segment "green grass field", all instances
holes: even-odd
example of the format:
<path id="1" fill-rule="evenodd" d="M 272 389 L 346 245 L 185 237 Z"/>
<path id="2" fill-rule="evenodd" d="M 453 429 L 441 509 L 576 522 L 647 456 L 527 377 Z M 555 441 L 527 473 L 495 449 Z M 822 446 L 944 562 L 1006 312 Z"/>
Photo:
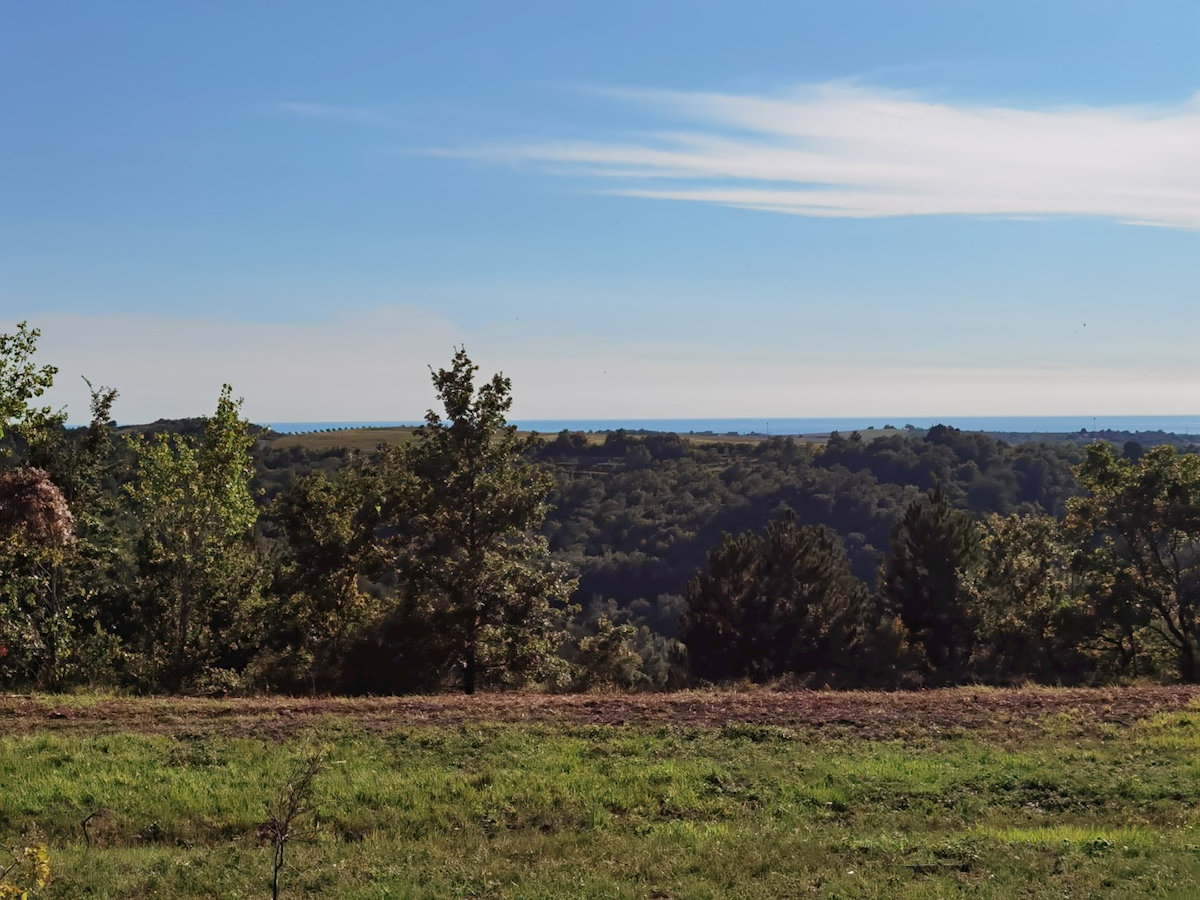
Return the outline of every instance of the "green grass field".
<path id="1" fill-rule="evenodd" d="M 415 429 L 411 427 L 379 427 L 377 428 L 350 428 L 279 435 L 270 439 L 273 447 L 283 449 L 298 446 L 314 452 L 321 452 L 333 449 L 347 449 L 359 451 L 374 451 L 380 444 L 393 445 L 407 444 L 411 441 Z"/>
<path id="2" fill-rule="evenodd" d="M 14 724 L 0 740 L 0 837 L 13 844 L 30 823 L 44 831 L 54 880 L 36 896 L 60 898 L 269 898 L 272 850 L 258 834 L 266 809 L 300 762 L 319 749 L 326 758 L 313 795 L 321 818 L 313 836 L 291 847 L 280 896 L 356 898 L 642 898 L 1195 897 L 1200 880 L 1200 712 L 1188 709 L 1105 723 L 1093 708 L 1004 717 L 994 729 L 899 727 L 867 737 L 860 728 L 740 722 L 726 714 L 708 724 L 450 721 L 453 705 L 438 706 L 418 724 L 399 707 L 360 719 L 352 705 L 254 713 L 295 723 L 255 737 L 252 717 L 227 730 L 218 725 L 239 715 L 238 702 L 205 707 L 204 716 L 183 714 L 165 728 L 169 701 L 123 701 L 145 717 L 106 720 L 102 704 L 61 700 L 0 716 Z M 1003 692 L 979 693 L 966 706 L 1004 703 Z"/>

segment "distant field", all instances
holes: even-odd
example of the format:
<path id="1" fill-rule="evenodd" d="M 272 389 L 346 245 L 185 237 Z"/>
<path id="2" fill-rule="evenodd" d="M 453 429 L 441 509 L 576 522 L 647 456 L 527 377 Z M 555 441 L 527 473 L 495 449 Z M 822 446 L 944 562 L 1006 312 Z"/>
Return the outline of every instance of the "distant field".
<path id="1" fill-rule="evenodd" d="M 376 428 L 354 428 L 280 435 L 271 439 L 274 446 L 282 448 L 301 446 L 318 452 L 338 448 L 358 450 L 373 450 L 380 444 L 403 444 L 411 440 L 415 429 L 411 427 L 380 427 Z M 767 440 L 770 436 L 763 434 L 680 433 L 682 439 L 699 444 L 723 443 L 754 444 Z M 1030 442 L 1055 443 L 1092 439 L 1079 433 L 1061 434 L 998 434 L 992 436 L 1011 444 Z M 867 442 L 897 434 L 921 438 L 927 433 L 925 429 L 893 429 L 867 429 L 858 432 L 863 440 Z M 790 435 L 797 442 L 821 444 L 827 443 L 829 434 Z M 606 432 L 586 433 L 588 442 L 594 445 L 604 443 Z M 552 439 L 554 434 L 543 434 L 545 438 Z M 849 437 L 849 431 L 842 436 Z M 1123 437 L 1117 443 L 1123 443 Z"/>
<path id="2" fill-rule="evenodd" d="M 298 762 L 319 749 L 326 757 L 314 791 L 320 827 L 291 848 L 280 896 L 356 898 L 684 898 L 1193 897 L 1200 882 L 1200 714 L 1197 688 L 1139 688 L 1124 690 L 952 690 L 917 693 L 719 692 L 622 696 L 491 695 L 349 700 L 185 700 L 88 697 L 0 697 L 0 843 L 34 822 L 46 835 L 54 881 L 38 896 L 50 898 L 268 897 L 272 854 L 261 833 L 265 803 L 280 791 Z"/>
<path id="3" fill-rule="evenodd" d="M 270 439 L 272 446 L 279 448 L 301 447 L 318 452 L 334 449 L 347 449 L 363 451 L 374 450 L 381 444 L 393 445 L 409 443 L 412 439 L 415 429 L 411 427 L 379 427 L 375 428 L 352 428 L 278 435 Z M 697 443 L 758 443 L 766 439 L 765 435 L 686 434 L 679 435 L 684 439 Z M 592 445 L 604 444 L 606 432 L 585 433 L 588 443 Z M 796 436 L 797 441 L 824 443 L 828 437 L 824 435 Z M 862 433 L 866 439 L 895 432 L 869 431 Z M 553 439 L 554 434 L 542 434 L 548 439 Z"/>
<path id="4" fill-rule="evenodd" d="M 365 451 L 374 450 L 381 444 L 393 445 L 409 443 L 416 428 L 410 427 L 379 427 L 377 428 L 353 428 L 279 435 L 270 439 L 272 446 L 279 448 L 288 448 L 296 446 L 319 452 L 334 449 L 347 449 Z"/>

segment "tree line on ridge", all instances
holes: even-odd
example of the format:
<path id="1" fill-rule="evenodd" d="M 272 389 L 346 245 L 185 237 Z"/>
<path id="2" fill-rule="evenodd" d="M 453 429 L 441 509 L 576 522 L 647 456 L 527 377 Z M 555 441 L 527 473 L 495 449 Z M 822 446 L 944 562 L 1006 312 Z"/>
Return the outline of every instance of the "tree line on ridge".
<path id="1" fill-rule="evenodd" d="M 834 436 L 823 446 L 778 437 L 755 443 L 706 443 L 666 434 L 520 436 L 507 421 L 512 384 L 500 374 L 482 382 L 464 349 L 431 375 L 438 402 L 410 443 L 359 453 L 281 448 L 244 419 L 228 385 L 211 417 L 129 430 L 113 425 L 114 389 L 93 389 L 90 426 L 67 429 L 62 415 L 37 403 L 57 372 L 33 361 L 38 332 L 23 324 L 0 342 L 0 683 L 13 687 L 115 686 L 138 691 L 375 693 L 534 687 L 551 690 L 662 689 L 735 681 L 888 688 L 976 682 L 1096 683 L 1131 678 L 1200 681 L 1200 456 L 1172 445 L 1009 444 L 941 425 L 923 433 Z"/>

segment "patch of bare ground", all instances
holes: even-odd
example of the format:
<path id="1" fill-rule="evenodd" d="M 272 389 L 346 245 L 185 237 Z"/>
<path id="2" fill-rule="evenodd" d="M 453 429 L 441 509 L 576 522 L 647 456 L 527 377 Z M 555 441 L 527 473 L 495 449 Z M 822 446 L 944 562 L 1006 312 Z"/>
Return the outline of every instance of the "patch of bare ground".
<path id="1" fill-rule="evenodd" d="M 211 699 L 189 698 L 68 699 L 18 695 L 0 696 L 0 733 L 14 733 L 219 735 L 271 739 L 286 738 L 334 717 L 371 733 L 385 733 L 399 727 L 471 724 L 620 725 L 647 727 L 717 728 L 738 723 L 775 726 L 811 732 L 879 739 L 964 734 L 1006 742 L 1042 731 L 1051 722 L 1058 733 L 1093 735 L 1110 725 L 1126 725 L 1155 713 L 1186 709 L 1200 699 L 1200 686 L 1141 686 L 1100 688 L 958 688 L 912 692 L 772 691 L 697 691 L 663 694 L 552 695 L 537 693 L 501 693 L 374 698 L 283 698 Z"/>

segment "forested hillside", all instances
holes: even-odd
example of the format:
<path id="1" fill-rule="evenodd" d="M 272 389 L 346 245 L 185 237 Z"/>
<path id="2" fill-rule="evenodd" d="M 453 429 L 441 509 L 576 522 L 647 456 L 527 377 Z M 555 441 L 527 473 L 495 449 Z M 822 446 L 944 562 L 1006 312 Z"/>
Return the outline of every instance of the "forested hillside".
<path id="1" fill-rule="evenodd" d="M 512 386 L 500 375 L 476 384 L 477 369 L 463 351 L 433 377 L 439 405 L 404 443 L 364 452 L 306 450 L 247 423 L 227 386 L 212 417 L 118 429 L 111 422 L 117 391 L 97 388 L 89 428 L 67 429 L 60 415 L 34 403 L 55 372 L 33 363 L 37 332 L 23 328 L 3 341 L 5 455 L 1 471 L 0 681 L 13 686 L 100 683 L 147 691 L 398 692 L 536 685 L 549 689 L 657 689 L 706 681 L 787 679 L 800 684 L 885 687 L 1027 680 L 1075 684 L 1135 677 L 1200 681 L 1196 606 L 1200 592 L 1200 457 L 1163 442 L 1009 443 L 943 426 L 924 432 L 834 435 L 824 445 L 783 439 L 707 443 L 670 434 L 521 436 L 506 421 Z"/>

